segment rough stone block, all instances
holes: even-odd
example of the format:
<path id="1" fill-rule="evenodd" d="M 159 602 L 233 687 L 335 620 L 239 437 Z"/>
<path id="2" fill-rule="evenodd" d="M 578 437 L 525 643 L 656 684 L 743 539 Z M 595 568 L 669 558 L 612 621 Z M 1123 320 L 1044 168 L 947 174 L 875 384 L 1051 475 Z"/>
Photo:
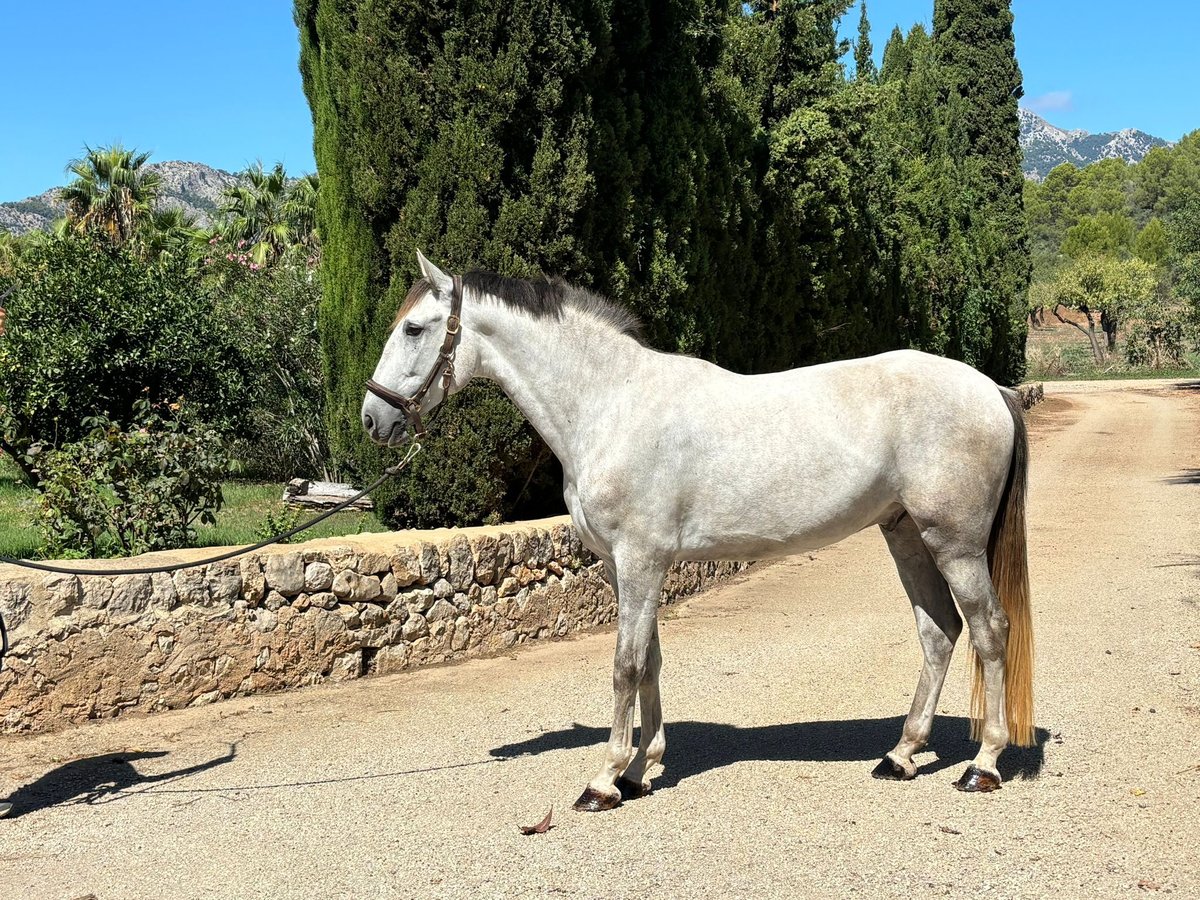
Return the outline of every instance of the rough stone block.
<path id="1" fill-rule="evenodd" d="M 173 576 L 173 582 L 180 603 L 201 606 L 208 606 L 210 597 L 205 568 L 194 567 L 176 571 Z"/>
<path id="2" fill-rule="evenodd" d="M 441 556 L 437 547 L 430 542 L 421 542 L 419 549 L 419 560 L 420 582 L 431 585 L 441 574 Z"/>
<path id="3" fill-rule="evenodd" d="M 350 570 L 343 570 L 337 574 L 333 581 L 332 590 L 335 596 L 344 601 L 357 602 L 365 602 L 374 600 L 382 595 L 379 578 L 372 575 L 363 575 Z"/>
<path id="4" fill-rule="evenodd" d="M 386 555 L 374 552 L 368 552 L 361 555 L 356 569 L 360 574 L 369 575 L 381 575 L 390 570 L 391 562 Z"/>
<path id="5" fill-rule="evenodd" d="M 244 557 L 239 564 L 242 582 L 242 597 L 252 604 L 257 604 L 262 602 L 266 594 L 266 582 L 262 567 L 261 560 L 257 557 Z"/>
<path id="6" fill-rule="evenodd" d="M 459 535 L 451 539 L 447 550 L 448 564 L 448 572 L 447 579 L 454 589 L 460 591 L 465 590 L 475 580 L 475 563 L 470 542 L 465 536 Z"/>
<path id="7" fill-rule="evenodd" d="M 418 612 L 410 615 L 405 622 L 402 630 L 402 634 L 405 640 L 412 642 L 424 637 L 429 632 L 426 617 Z"/>
<path id="8" fill-rule="evenodd" d="M 333 569 L 328 563 L 320 561 L 313 561 L 306 566 L 304 574 L 304 590 L 311 592 L 318 592 L 329 591 L 332 586 L 334 577 Z"/>
<path id="9" fill-rule="evenodd" d="M 434 622 L 452 618 L 456 616 L 458 611 L 454 604 L 450 603 L 445 599 L 438 599 L 429 611 L 426 617 L 429 622 Z"/>
<path id="10" fill-rule="evenodd" d="M 82 603 L 83 591 L 80 580 L 77 576 L 58 573 L 53 573 L 42 578 L 40 585 L 41 600 L 50 616 L 58 616 L 67 615 Z"/>
<path id="11" fill-rule="evenodd" d="M 114 577 L 113 586 L 113 595 L 108 604 L 110 611 L 128 613 L 140 612 L 146 609 L 152 594 L 152 583 L 149 575 L 126 575 Z"/>
<path id="12" fill-rule="evenodd" d="M 268 587 L 285 596 L 292 596 L 299 593 L 304 589 L 305 579 L 305 569 L 301 553 L 291 553 L 274 555 L 266 557 L 264 567 L 264 574 Z"/>
<path id="13" fill-rule="evenodd" d="M 396 580 L 397 586 L 401 588 L 407 587 L 421 580 L 421 568 L 419 555 L 410 546 L 401 546 L 396 550 L 391 559 L 391 570 Z"/>
<path id="14" fill-rule="evenodd" d="M 473 549 L 475 560 L 475 582 L 482 586 L 492 584 L 496 576 L 498 543 L 495 538 L 488 535 L 483 535 L 476 538 Z"/>

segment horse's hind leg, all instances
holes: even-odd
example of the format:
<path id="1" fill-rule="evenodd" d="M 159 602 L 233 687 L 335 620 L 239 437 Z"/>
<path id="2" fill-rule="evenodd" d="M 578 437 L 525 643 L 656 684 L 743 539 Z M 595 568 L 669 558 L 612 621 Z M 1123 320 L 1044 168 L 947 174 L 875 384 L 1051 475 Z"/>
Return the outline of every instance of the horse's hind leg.
<path id="1" fill-rule="evenodd" d="M 614 705 L 613 724 L 602 767 L 576 802 L 575 809 L 582 811 L 599 811 L 613 808 L 621 802 L 622 794 L 616 780 L 631 767 L 639 756 L 645 761 L 655 749 L 653 737 L 662 726 L 655 690 L 650 709 L 657 713 L 658 724 L 645 747 L 645 754 L 636 754 L 632 740 L 634 710 L 639 691 L 647 698 L 649 689 L 642 688 L 651 672 L 657 685 L 658 656 L 657 641 L 657 610 L 666 564 L 635 555 L 625 560 L 618 552 L 615 566 L 618 603 L 618 631 L 613 673 Z"/>
<path id="2" fill-rule="evenodd" d="M 952 589 L 968 625 L 972 645 L 982 666 L 986 703 L 979 752 L 955 786 L 964 791 L 991 791 L 1000 787 L 1001 778 L 997 769 L 997 759 L 1008 743 L 1009 734 L 1006 716 L 1005 675 L 1009 622 L 993 585 L 986 556 L 983 551 L 969 552 L 947 548 L 935 550 L 938 565 Z"/>
<path id="3" fill-rule="evenodd" d="M 910 711 L 905 722 L 899 743 L 884 758 L 871 774 L 878 778 L 906 780 L 916 777 L 916 767 L 911 757 L 927 743 L 955 643 L 961 631 L 962 623 L 945 579 L 937 567 L 913 520 L 905 513 L 895 524 L 882 526 L 882 530 L 913 608 L 924 657 L 924 662 Z"/>

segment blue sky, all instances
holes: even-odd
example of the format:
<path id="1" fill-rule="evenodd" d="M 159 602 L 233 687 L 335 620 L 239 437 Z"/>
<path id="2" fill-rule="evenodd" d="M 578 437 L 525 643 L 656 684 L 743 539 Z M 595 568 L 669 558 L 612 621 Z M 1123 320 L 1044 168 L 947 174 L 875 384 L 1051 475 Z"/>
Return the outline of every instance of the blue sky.
<path id="1" fill-rule="evenodd" d="M 1012 0 L 1018 59 L 1023 72 L 1025 96 L 1021 103 L 1061 128 L 1101 132 L 1133 127 L 1174 142 L 1200 125 L 1200 77 L 1196 65 L 1196 42 L 1200 34 L 1200 4 L 1193 0 L 1161 0 L 1131 3 L 1127 0 Z M 933 0 L 866 0 L 875 53 L 878 60 L 894 24 L 905 30 L 917 21 L 931 27 Z M 857 1 L 843 23 L 843 33 L 852 38 L 857 37 Z"/>
<path id="2" fill-rule="evenodd" d="M 298 47 L 291 0 L 127 0 L 98 16 L 94 4 L 73 0 L 36 3 L 23 0 L 1 0 L 0 54 L 7 77 L 0 108 L 0 201 L 20 199 L 64 182 L 63 167 L 87 145 L 116 143 L 151 151 L 155 160 L 186 159 L 236 171 L 259 158 L 268 164 L 281 160 L 293 175 L 312 170 L 311 121 L 297 70 Z M 1192 0 L 1159 0 L 1152 5 L 1104 0 L 1014 0 L 1019 59 L 1025 76 L 1026 104 L 1060 127 L 1104 131 L 1133 126 L 1173 141 L 1200 125 L 1200 76 L 1196 75 L 1194 42 L 1200 31 L 1200 4 Z M 867 0 L 877 58 L 893 26 L 932 21 L 932 0 Z M 843 29 L 853 35 L 858 11 L 851 11 Z"/>

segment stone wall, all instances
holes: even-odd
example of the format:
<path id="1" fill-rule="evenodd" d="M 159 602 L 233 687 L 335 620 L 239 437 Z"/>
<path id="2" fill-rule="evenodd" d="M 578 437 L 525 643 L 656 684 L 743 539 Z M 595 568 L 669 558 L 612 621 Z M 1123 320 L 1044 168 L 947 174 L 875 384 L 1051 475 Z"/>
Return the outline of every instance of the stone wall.
<path id="1" fill-rule="evenodd" d="M 1024 409 L 1028 410 L 1044 400 L 1044 385 L 1040 382 L 1034 382 L 1032 383 L 1024 383 L 1014 388 L 1021 398 Z"/>
<path id="2" fill-rule="evenodd" d="M 529 641 L 555 638 L 615 621 L 615 603 L 601 564 L 584 549 L 568 519 L 564 517 L 510 526 L 355 536 L 279 548 L 224 563 L 144 576 L 42 576 L 0 565 L 0 610 L 8 623 L 12 648 L 0 678 L 0 732 L 36 731 L 116 715 L 131 709 L 151 711 L 209 703 L 223 698 L 385 673 L 504 651 Z M 673 567 L 664 586 L 663 603 L 694 592 L 712 580 L 741 570 L 745 564 L 688 563 Z M 186 551 L 138 558 L 143 565 L 199 559 L 212 551 Z"/>

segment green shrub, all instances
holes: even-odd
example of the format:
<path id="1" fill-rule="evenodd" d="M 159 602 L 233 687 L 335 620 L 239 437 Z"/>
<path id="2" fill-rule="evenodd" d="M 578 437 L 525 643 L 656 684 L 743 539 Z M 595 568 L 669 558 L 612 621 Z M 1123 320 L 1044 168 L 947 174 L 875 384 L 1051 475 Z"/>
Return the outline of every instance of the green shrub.
<path id="1" fill-rule="evenodd" d="M 212 244 L 202 272 L 207 293 L 215 297 L 214 306 L 248 368 L 245 375 L 249 397 L 243 432 L 234 452 L 246 462 L 247 475 L 265 478 L 305 477 L 330 479 L 335 476 L 329 461 L 321 356 L 316 316 L 321 293 L 314 260 L 302 246 L 267 268 L 253 262 L 244 247 L 220 242 Z"/>
<path id="2" fill-rule="evenodd" d="M 14 273 L 17 289 L 7 302 L 7 331 L 0 343 L 0 444 L 35 482 L 38 475 L 26 457 L 36 447 L 45 450 L 77 441 L 93 430 L 83 420 L 102 415 L 124 426 L 132 421 L 134 404 L 142 399 L 158 402 L 184 397 L 195 416 L 214 425 L 226 436 L 243 432 L 250 393 L 246 374 L 250 366 L 234 340 L 229 323 L 218 315 L 211 298 L 201 291 L 189 262 L 168 257 L 148 263 L 132 251 L 105 246 L 87 237 L 65 236 L 30 244 L 17 260 Z"/>
<path id="3" fill-rule="evenodd" d="M 91 430 L 84 439 L 33 457 L 40 477 L 39 524 L 43 532 L 47 556 L 102 556 L 125 555 L 187 546 L 195 539 L 195 523 L 213 524 L 223 501 L 221 483 L 230 470 L 221 435 L 212 427 L 198 424 L 179 414 L 177 403 L 162 416 L 145 399 L 134 402 L 132 426 L 127 427 L 105 416 L 86 417 L 83 426 Z"/>

